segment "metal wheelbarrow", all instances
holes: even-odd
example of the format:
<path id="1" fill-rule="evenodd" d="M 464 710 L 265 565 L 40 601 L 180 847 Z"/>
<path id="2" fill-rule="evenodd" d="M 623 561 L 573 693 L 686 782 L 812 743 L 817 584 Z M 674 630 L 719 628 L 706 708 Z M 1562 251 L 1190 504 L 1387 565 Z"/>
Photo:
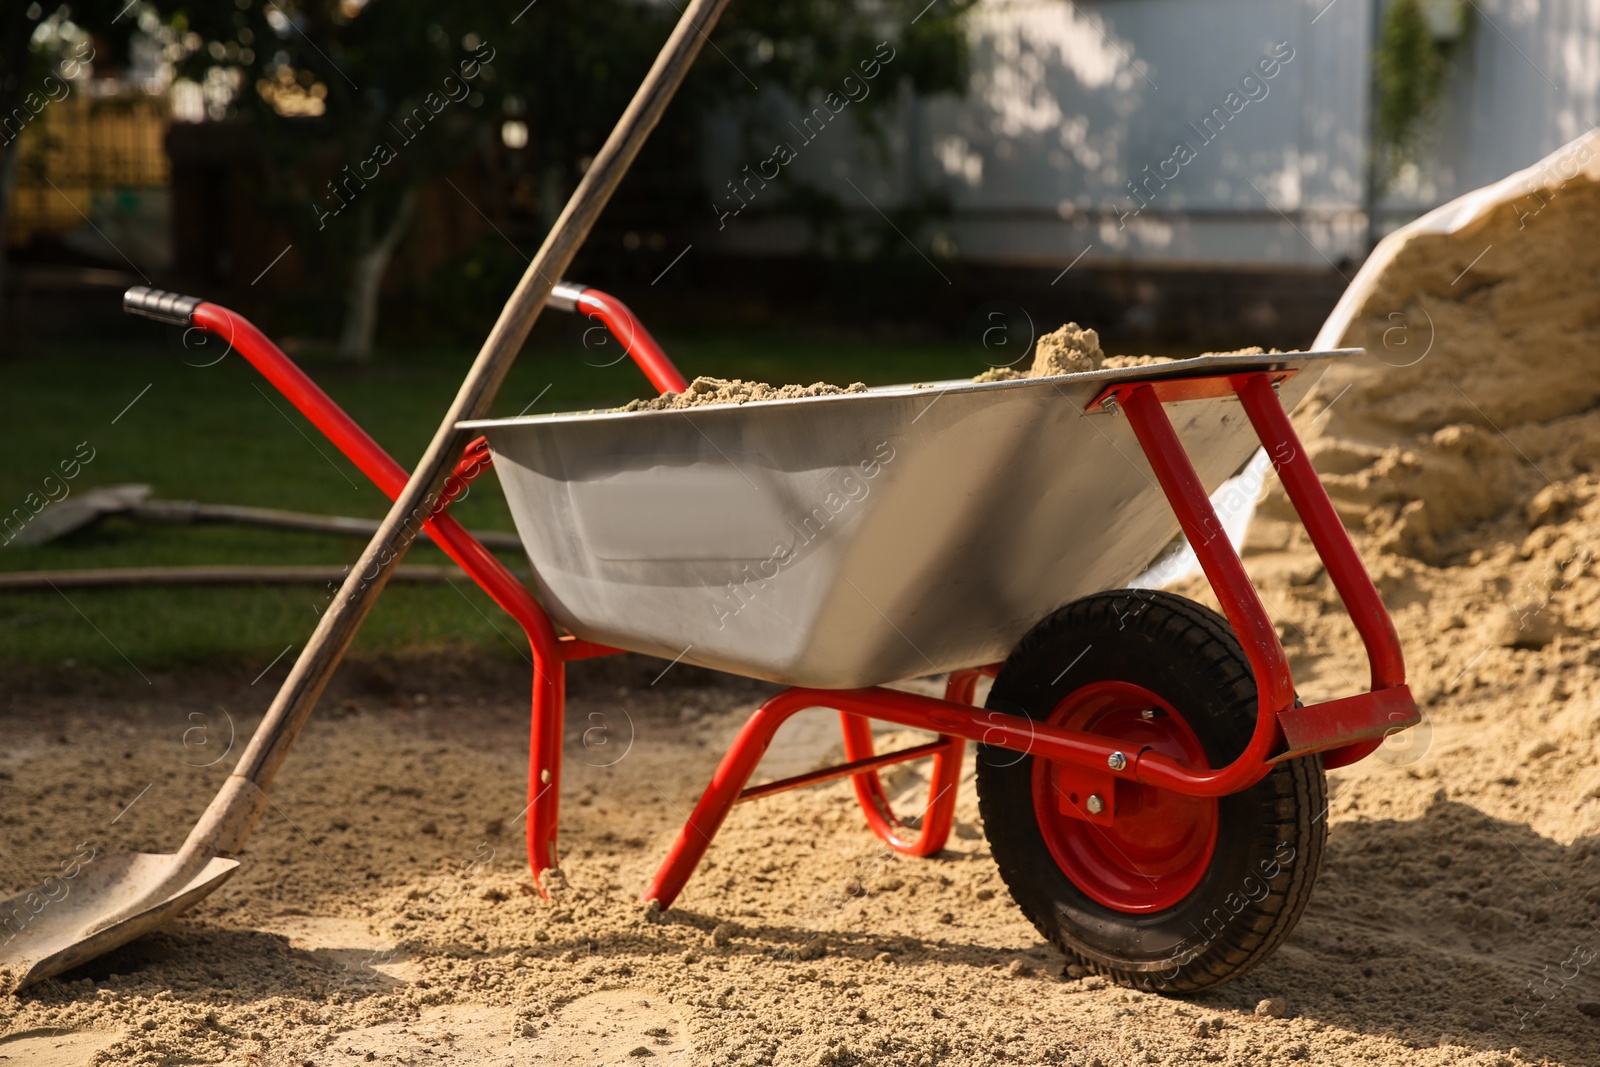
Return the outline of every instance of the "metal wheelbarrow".
<path id="1" fill-rule="evenodd" d="M 254 366 L 394 502 L 299 655 L 234 770 L 176 853 L 108 856 L 75 873 L 69 901 L 32 891 L 0 902 L 0 985 L 16 989 L 66 970 L 158 926 L 225 882 L 267 802 L 267 789 L 390 573 L 423 530 L 526 630 L 534 660 L 527 847 L 535 879 L 556 866 L 565 662 L 632 649 L 786 683 L 742 728 L 643 899 L 670 907 L 734 803 L 833 778 L 850 777 L 871 829 L 899 853 L 934 855 L 949 835 L 965 743 L 978 742 L 977 787 L 987 835 L 1011 894 L 1042 933 L 1083 966 L 1133 987 L 1178 992 L 1205 989 L 1245 972 L 1279 945 L 1307 904 L 1325 840 L 1325 770 L 1366 756 L 1391 732 L 1417 722 L 1394 629 L 1284 413 L 1334 352 L 1206 359 L 1021 382 L 954 383 L 718 409 L 479 421 L 544 305 L 600 318 L 661 391 L 682 391 L 686 382 L 625 306 L 591 289 L 558 283 L 728 2 L 692 0 L 502 310 L 417 467 L 409 476 L 266 337 L 238 315 L 200 299 L 138 288 L 124 297 L 129 312 L 217 335 Z M 1301 708 L 1284 651 L 1206 494 L 1256 449 L 1264 445 L 1364 643 L 1372 669 L 1370 691 Z M 542 602 L 451 517 L 448 506 L 491 465 L 498 468 L 535 570 Z M 751 774 L 784 719 L 811 706 L 841 713 L 845 764 L 749 788 Z M 1166 593 L 1122 588 L 1182 530 L 1223 607 L 1223 615 Z M 920 817 L 897 817 L 877 775 L 884 765 L 929 757 L 931 788 Z M 938 739 L 894 753 L 874 753 L 871 720 L 932 731 Z M 943 700 L 890 690 L 881 683 L 926 672 L 946 675 Z M 983 676 L 994 678 L 984 708 L 973 706 Z M 467 425 L 483 429 L 456 461 Z"/>
<path id="2" fill-rule="evenodd" d="M 950 833 L 965 744 L 977 742 L 977 795 L 994 856 L 1015 900 L 1043 935 L 1085 968 L 1139 989 L 1192 993 L 1245 973 L 1286 938 L 1310 898 L 1326 835 L 1326 770 L 1368 756 L 1388 734 L 1418 722 L 1395 630 L 1285 414 L 1341 351 L 1212 357 L 1040 379 L 879 388 L 860 393 L 679 410 L 572 414 L 481 421 L 426 529 L 527 632 L 534 660 L 527 848 L 535 882 L 556 866 L 566 661 L 630 650 L 788 685 L 754 712 L 728 751 L 642 900 L 672 906 L 734 803 L 849 776 L 871 830 L 901 854 L 933 856 Z M 1208 497 L 1259 445 L 1264 445 L 1367 649 L 1370 691 L 1300 707 L 1283 648 Z M 239 315 L 193 298 L 132 289 L 129 311 L 216 334 L 254 366 L 391 498 L 405 486 L 406 473 L 273 344 Z M 491 466 L 498 472 L 537 578 L 535 595 L 448 515 L 447 504 Z M 840 712 L 846 763 L 751 788 L 749 780 L 781 723 L 808 707 Z M 660 391 L 682 391 L 687 383 L 623 304 L 592 289 L 561 282 L 549 306 L 601 320 Z M 1165 592 L 1126 588 L 1182 531 L 1195 551 L 1224 614 Z M 896 815 L 877 773 L 885 765 L 929 758 L 930 796 L 915 816 Z M 934 732 L 936 740 L 891 753 L 873 751 L 872 720 Z M 943 700 L 884 688 L 884 683 L 931 673 L 945 676 Z M 983 677 L 994 679 L 984 707 L 973 703 Z"/>

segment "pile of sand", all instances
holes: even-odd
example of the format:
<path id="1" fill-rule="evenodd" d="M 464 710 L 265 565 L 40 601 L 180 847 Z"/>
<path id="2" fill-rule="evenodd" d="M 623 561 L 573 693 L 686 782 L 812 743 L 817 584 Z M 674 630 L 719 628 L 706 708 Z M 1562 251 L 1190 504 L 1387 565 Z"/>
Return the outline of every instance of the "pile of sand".
<path id="1" fill-rule="evenodd" d="M 1581 510 L 1596 497 L 1600 460 L 1600 293 L 1600 184 L 1579 178 L 1506 205 L 1463 234 L 1418 234 L 1403 247 L 1343 338 L 1344 345 L 1367 347 L 1368 355 L 1331 368 L 1301 412 L 1308 446 L 1347 522 L 1370 531 L 1385 552 L 1438 565 L 1463 562 L 1484 540 L 1476 525 L 1510 517 L 1514 526 L 1543 526 Z M 1553 545 L 1528 550 L 1547 554 Z"/>
<path id="2" fill-rule="evenodd" d="M 1034 361 L 1028 376 L 1039 377 L 1076 373 L 1097 369 L 1102 365 L 1105 357 L 1096 331 L 1080 327 L 1075 323 L 1069 323 L 1039 338 L 1035 348 Z"/>
<path id="3" fill-rule="evenodd" d="M 1172 362 L 1172 357 L 1145 355 L 1126 355 L 1106 356 L 1101 347 L 1097 332 L 1070 322 L 1039 338 L 1034 350 L 1034 360 L 1027 371 L 1006 367 L 991 368 L 973 378 L 978 383 L 1045 377 L 1086 372 L 1100 369 L 1155 365 Z"/>
<path id="4" fill-rule="evenodd" d="M 1039 337 L 1034 349 L 1034 360 L 1028 371 L 1024 371 L 1009 367 L 992 368 L 975 377 L 974 382 L 1000 381 L 1078 373 L 1100 369 L 1106 359 L 1095 330 L 1081 327 L 1076 323 L 1067 323 L 1054 331 Z"/>
<path id="5" fill-rule="evenodd" d="M 702 376 L 694 379 L 682 393 L 665 393 L 655 398 L 635 400 L 616 410 L 628 412 L 654 410 L 672 410 L 714 405 L 739 404 L 755 401 L 782 400 L 866 392 L 868 387 L 860 381 L 845 387 L 819 382 L 806 386 L 793 384 L 781 386 L 760 382 Z"/>
<path id="6" fill-rule="evenodd" d="M 1592 839 L 1600 830 L 1600 717 L 1576 696 L 1597 683 L 1600 588 L 1594 569 L 1600 526 L 1600 307 L 1600 183 L 1578 176 L 1504 205 L 1462 233 L 1414 235 L 1399 252 L 1339 342 L 1369 353 L 1332 366 L 1295 417 L 1303 440 L 1402 630 L 1412 689 L 1435 716 L 1476 698 L 1520 700 L 1509 724 L 1498 724 L 1489 759 L 1506 783 L 1528 777 L 1521 810 L 1540 811 L 1534 828 L 1564 840 Z M 1325 657 L 1331 648 L 1354 649 L 1356 637 L 1276 480 L 1272 480 L 1247 543 L 1289 650 Z M 1325 679 L 1331 688 L 1348 688 L 1364 676 L 1359 658 L 1347 658 L 1343 677 Z"/>

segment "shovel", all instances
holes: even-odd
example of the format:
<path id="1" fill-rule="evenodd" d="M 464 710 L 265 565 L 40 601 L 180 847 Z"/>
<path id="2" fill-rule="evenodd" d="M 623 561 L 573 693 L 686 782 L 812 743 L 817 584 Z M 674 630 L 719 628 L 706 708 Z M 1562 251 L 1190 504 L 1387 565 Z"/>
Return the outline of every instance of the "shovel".
<path id="1" fill-rule="evenodd" d="M 0 984 L 17 990 L 78 965 L 154 929 L 218 888 L 240 865 L 235 858 L 269 803 L 266 791 L 368 611 L 435 506 L 464 442 L 457 423 L 483 416 L 553 289 L 677 88 L 729 0 L 692 0 L 636 93 L 509 299 L 421 461 L 315 630 L 233 772 L 176 854 L 123 854 L 98 858 L 0 904 Z"/>

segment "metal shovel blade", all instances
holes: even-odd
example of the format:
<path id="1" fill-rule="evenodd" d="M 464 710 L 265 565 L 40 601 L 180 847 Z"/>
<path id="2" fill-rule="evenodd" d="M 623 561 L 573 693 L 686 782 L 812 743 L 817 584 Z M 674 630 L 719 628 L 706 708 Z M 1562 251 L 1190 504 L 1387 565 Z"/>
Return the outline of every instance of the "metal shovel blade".
<path id="1" fill-rule="evenodd" d="M 146 484 L 131 484 L 93 488 L 47 506 L 7 542 L 21 546 L 34 546 L 48 543 L 98 521 L 105 516 L 123 513 L 145 501 L 151 495 L 152 487 Z"/>
<path id="2" fill-rule="evenodd" d="M 166 854 L 126 853 L 96 858 L 70 878 L 50 878 L 45 885 L 5 900 L 0 909 L 0 991 L 15 991 L 68 970 L 124 944 L 165 923 L 216 889 L 234 873 L 240 861 L 221 857 L 211 858 L 194 876 L 174 891 L 162 891 L 170 880 L 179 857 Z"/>

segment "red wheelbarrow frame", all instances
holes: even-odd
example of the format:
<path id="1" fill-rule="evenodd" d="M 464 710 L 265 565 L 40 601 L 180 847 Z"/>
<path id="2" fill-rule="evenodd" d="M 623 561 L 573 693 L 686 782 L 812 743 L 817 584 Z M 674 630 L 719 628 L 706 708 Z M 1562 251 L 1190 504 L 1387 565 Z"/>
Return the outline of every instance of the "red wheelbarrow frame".
<path id="1" fill-rule="evenodd" d="M 1115 740 L 973 706 L 976 686 L 997 664 L 952 672 L 942 700 L 878 687 L 843 690 L 785 688 L 753 713 L 728 750 L 642 899 L 670 907 L 734 804 L 848 775 L 871 829 L 895 851 L 923 857 L 940 851 L 951 829 L 964 747 L 970 741 L 1046 757 L 1103 795 L 1120 778 L 1192 796 L 1217 797 L 1250 788 L 1282 760 L 1321 752 L 1327 768 L 1353 763 L 1374 751 L 1386 735 L 1419 722 L 1395 628 L 1275 394 L 1278 383 L 1296 372 L 1289 369 L 1117 383 L 1100 392 L 1084 413 L 1125 414 L 1252 667 L 1258 694 L 1257 724 L 1244 751 L 1224 768 L 1194 768 L 1151 750 L 1124 752 Z M 1240 400 L 1363 641 L 1372 668 L 1369 692 L 1297 708 L 1288 660 L 1274 628 L 1163 408 L 1164 403 L 1233 395 Z M 445 511 L 493 461 L 482 437 L 468 445 L 426 527 L 436 544 L 525 629 L 534 663 L 526 840 L 534 881 L 556 866 L 566 662 L 624 651 L 561 634 L 525 585 Z M 135 288 L 125 298 L 128 311 L 211 333 L 234 348 L 392 500 L 403 490 L 409 474 L 255 326 L 224 307 L 192 298 Z M 827 707 L 841 713 L 846 763 L 750 788 L 747 784 L 778 729 L 794 712 Z M 625 304 L 594 289 L 562 282 L 551 295 L 550 306 L 596 318 L 608 328 L 658 391 L 683 391 L 687 382 Z M 931 757 L 930 792 L 914 836 L 892 810 L 877 772 L 882 766 Z M 938 740 L 893 752 L 874 753 L 872 720 L 934 732 Z M 1086 818 L 1110 822 L 1116 813 L 1109 810 Z"/>

